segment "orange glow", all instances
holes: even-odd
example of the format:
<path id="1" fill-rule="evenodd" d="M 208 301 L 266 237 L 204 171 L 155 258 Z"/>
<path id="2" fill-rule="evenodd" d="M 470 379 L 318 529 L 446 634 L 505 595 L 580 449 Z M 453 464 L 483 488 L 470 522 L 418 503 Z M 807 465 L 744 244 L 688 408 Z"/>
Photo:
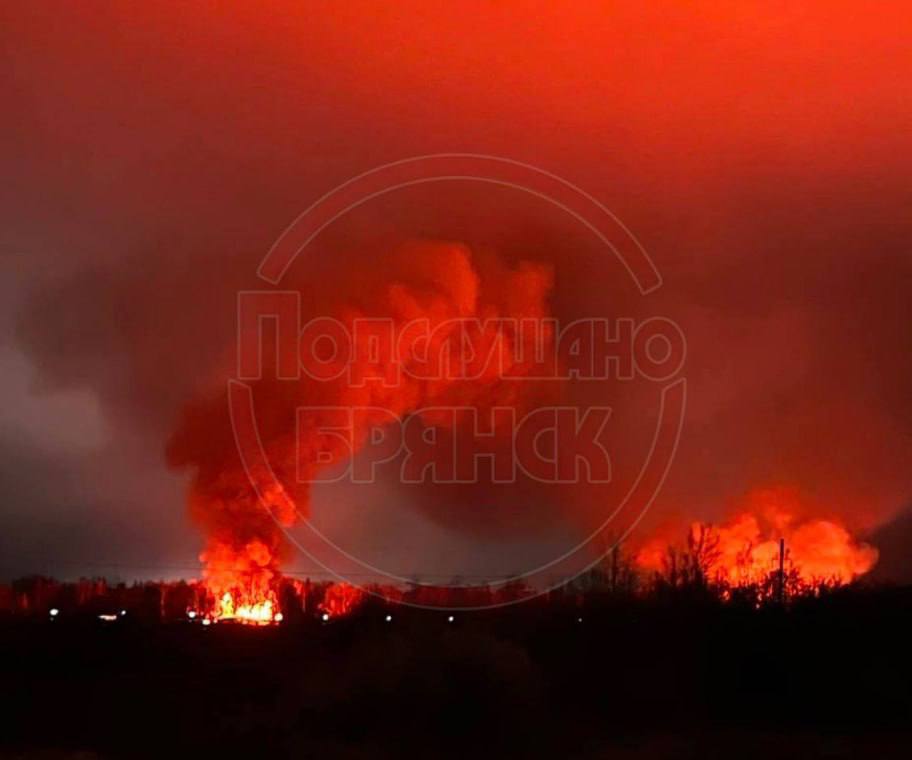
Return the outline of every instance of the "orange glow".
<path id="1" fill-rule="evenodd" d="M 292 395 L 289 388 L 264 379 L 257 387 L 258 421 L 255 431 L 214 441 L 227 430 L 225 408 L 187 417 L 186 440 L 190 461 L 199 461 L 190 501 L 192 514 L 208 534 L 208 546 L 201 555 L 206 590 L 219 603 L 213 615 L 220 619 L 273 620 L 282 557 L 291 551 L 282 527 L 291 526 L 310 509 L 310 485 L 323 472 L 366 447 L 373 428 L 415 414 L 428 426 L 454 426 L 455 419 L 440 411 L 447 407 L 472 408 L 483 414 L 501 405 L 521 409 L 536 404 L 542 391 L 529 383 L 540 361 L 555 360 L 548 330 L 502 329 L 498 318 L 520 321 L 547 317 L 553 277 L 549 266 L 526 262 L 512 268 L 498 261 L 485 263 L 464 244 L 413 240 L 391 253 L 393 276 L 356 308 L 347 304 L 348 293 L 333 307 L 349 334 L 355 338 L 350 373 L 363 382 L 348 382 L 347 374 L 322 382 L 314 380 L 320 360 L 315 350 L 302 352 L 296 337 L 280 349 L 294 352 L 306 369 Z M 333 617 L 346 614 L 360 601 L 362 593 L 345 584 L 336 584 L 328 590 L 323 612 Z M 380 342 L 375 353 L 371 336 L 354 327 L 365 316 L 391 320 L 395 330 L 389 343 Z M 369 413 L 354 415 L 350 439 L 324 433 L 334 408 L 360 408 Z M 400 356 L 395 349 L 413 325 L 427 323 L 427 346 Z M 482 328 L 469 346 L 462 336 L 464 320 L 481 320 Z M 433 370 L 436 356 L 442 366 L 465 368 L 469 380 Z M 299 398 L 320 398 L 296 424 Z M 270 463 L 256 461 L 260 444 Z M 295 481 L 277 474 L 297 473 Z"/>
<path id="2" fill-rule="evenodd" d="M 323 600 L 318 606 L 320 611 L 331 618 L 342 617 L 351 613 L 363 602 L 365 594 L 359 589 L 346 583 L 335 583 L 326 588 Z"/>
<path id="3" fill-rule="evenodd" d="M 204 584 L 215 603 L 206 618 L 216 621 L 235 621 L 247 624 L 264 625 L 279 622 L 282 618 L 273 584 L 277 576 L 273 569 L 274 558 L 268 547 L 255 539 L 238 550 L 229 544 L 217 543 L 202 554 L 201 558 L 205 564 Z"/>
<path id="4" fill-rule="evenodd" d="M 778 573 L 780 558 L 780 538 L 784 540 L 783 568 L 787 585 L 792 588 L 807 589 L 822 585 L 834 586 L 848 583 L 871 570 L 877 562 L 879 552 L 873 546 L 857 540 L 841 522 L 830 518 L 803 516 L 807 510 L 795 493 L 787 489 L 757 490 L 748 496 L 746 506 L 750 508 L 719 526 L 695 522 L 690 527 L 685 555 L 694 557 L 706 579 L 724 587 L 762 586 Z M 666 539 L 657 539 L 646 545 L 637 555 L 636 560 L 641 567 L 661 573 L 666 572 L 675 550 Z"/>
<path id="5" fill-rule="evenodd" d="M 255 624 L 268 624 L 276 621 L 278 613 L 273 598 L 266 598 L 260 601 L 248 601 L 238 605 L 230 592 L 225 592 L 219 601 L 218 607 L 215 617 L 220 620 L 237 620 L 244 623 Z"/>
<path id="6" fill-rule="evenodd" d="M 763 529 L 759 520 L 752 514 L 742 514 L 733 521 L 718 528 L 719 548 L 718 573 L 735 586 L 760 582 L 779 567 L 779 541 L 769 531 L 778 532 L 785 540 L 786 553 L 785 562 L 787 569 L 793 569 L 807 582 L 844 584 L 869 571 L 876 562 L 878 553 L 876 549 L 867 544 L 856 542 L 846 528 L 838 522 L 825 519 L 814 519 L 795 524 L 789 515 L 774 514 L 773 528 Z"/>

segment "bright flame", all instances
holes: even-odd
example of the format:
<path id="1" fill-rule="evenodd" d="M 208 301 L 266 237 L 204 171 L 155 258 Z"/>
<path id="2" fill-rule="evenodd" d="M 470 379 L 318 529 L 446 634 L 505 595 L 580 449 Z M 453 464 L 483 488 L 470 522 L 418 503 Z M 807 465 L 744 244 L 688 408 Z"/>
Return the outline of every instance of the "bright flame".
<path id="1" fill-rule="evenodd" d="M 349 614 L 361 604 L 364 598 L 364 592 L 357 588 L 346 583 L 334 583 L 326 588 L 322 602 L 317 606 L 322 613 L 324 621 L 333 618 L 341 617 Z"/>
<path id="2" fill-rule="evenodd" d="M 274 569 L 274 558 L 269 548 L 262 541 L 252 540 L 239 549 L 230 544 L 213 542 L 201 558 L 205 561 L 204 581 L 207 590 L 216 603 L 206 617 L 214 621 L 235 621 L 247 624 L 264 625 L 281 622 L 282 618 L 274 585 L 277 575 Z"/>
<path id="3" fill-rule="evenodd" d="M 780 534 L 785 543 L 784 570 L 796 572 L 806 583 L 822 583 L 835 585 L 848 583 L 872 569 L 878 558 L 878 550 L 867 544 L 855 541 L 847 529 L 837 521 L 826 519 L 814 519 L 794 524 L 790 515 L 774 514 L 778 529 L 772 527 L 764 531 L 758 519 L 752 514 L 742 514 L 730 523 L 718 528 L 719 546 L 718 573 L 736 586 L 761 582 L 772 572 L 778 570 L 780 550 L 779 540 L 770 536 L 770 531 Z"/>
<path id="4" fill-rule="evenodd" d="M 553 278 L 549 266 L 523 261 L 514 269 L 484 255 L 482 267 L 465 244 L 417 241 L 392 252 L 391 262 L 382 264 L 374 293 L 350 300 L 345 287 L 324 305 L 354 339 L 348 370 L 332 380 L 311 372 L 327 365 L 318 348 L 303 345 L 297 329 L 276 331 L 276 356 L 292 356 L 303 365 L 298 386 L 267 374 L 256 384 L 257 415 L 239 428 L 226 424 L 225 405 L 204 397 L 187 404 L 181 426 L 168 445 L 169 460 L 174 466 L 193 468 L 190 512 L 207 534 L 207 546 L 201 556 L 207 593 L 218 605 L 217 616 L 258 620 L 277 611 L 276 599 L 266 596 L 278 586 L 281 561 L 291 551 L 284 530 L 309 511 L 311 482 L 367 445 L 374 427 L 417 414 L 427 426 L 453 426 L 444 407 L 477 408 L 480 413 L 505 405 L 522 408 L 536 404 L 546 384 L 526 392 L 543 367 L 556 362 L 550 321 L 535 322 L 549 315 L 548 300 Z M 327 431 L 339 408 L 371 410 L 367 415 L 355 415 L 349 441 Z M 346 615 L 361 594 L 334 588 L 325 602 L 329 616 Z M 366 316 L 392 324 L 391 341 L 380 339 L 355 325 Z M 239 346 L 258 351 L 259 330 L 244 331 Z M 301 419 L 300 398 L 320 399 Z M 293 483 L 286 476 L 296 471 Z"/>
<path id="5" fill-rule="evenodd" d="M 253 624 L 266 624 L 281 621 L 281 613 L 276 612 L 276 606 L 271 598 L 267 598 L 261 601 L 236 604 L 235 600 L 230 592 L 226 592 L 219 601 L 216 617 L 222 620 L 237 620 L 241 622 Z"/>
<path id="6" fill-rule="evenodd" d="M 878 549 L 854 538 L 845 526 L 836 519 L 797 516 L 806 510 L 793 490 L 786 489 L 769 489 L 752 492 L 744 504 L 748 509 L 720 526 L 695 523 L 691 526 L 685 554 L 698 566 L 707 579 L 731 587 L 763 586 L 778 572 L 780 563 L 780 539 L 784 540 L 783 570 L 786 584 L 793 588 L 811 588 L 822 585 L 834 586 L 848 583 L 871 570 L 878 560 Z M 666 539 L 650 542 L 636 555 L 637 563 L 642 567 L 660 572 L 665 572 L 674 552 Z"/>

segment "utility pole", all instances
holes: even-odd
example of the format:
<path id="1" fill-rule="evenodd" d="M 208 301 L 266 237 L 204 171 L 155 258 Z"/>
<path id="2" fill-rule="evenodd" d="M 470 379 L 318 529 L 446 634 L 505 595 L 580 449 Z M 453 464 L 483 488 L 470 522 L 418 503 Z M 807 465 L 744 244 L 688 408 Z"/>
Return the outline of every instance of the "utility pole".
<path id="1" fill-rule="evenodd" d="M 777 597 L 780 604 L 784 602 L 785 581 L 784 572 L 785 543 L 784 538 L 780 538 L 779 545 L 779 557 L 778 580 Z"/>
<path id="2" fill-rule="evenodd" d="M 610 584 L 612 593 L 616 594 L 618 590 L 618 547 L 616 543 L 612 550 L 611 571 L 611 577 Z"/>

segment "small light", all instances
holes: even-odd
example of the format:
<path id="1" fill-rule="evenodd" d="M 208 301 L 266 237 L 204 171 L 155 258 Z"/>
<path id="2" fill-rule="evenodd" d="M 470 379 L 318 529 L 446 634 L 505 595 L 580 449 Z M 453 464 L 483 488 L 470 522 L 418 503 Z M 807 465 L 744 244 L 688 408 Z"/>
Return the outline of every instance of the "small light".
<path id="1" fill-rule="evenodd" d="M 53 617 L 57 617 L 59 614 L 59 609 L 55 608 L 51 608 L 49 612 L 50 615 L 53 619 Z"/>
<path id="2" fill-rule="evenodd" d="M 211 620 L 208 618 L 204 618 L 202 621 L 202 625 L 204 626 L 208 626 L 211 625 Z"/>
<path id="3" fill-rule="evenodd" d="M 325 623 L 326 622 L 330 619 L 330 617 L 329 613 L 323 613 L 322 615 L 322 619 Z"/>
<path id="4" fill-rule="evenodd" d="M 195 610 L 190 610 L 188 613 L 188 618 L 192 620 L 196 618 L 197 614 Z"/>
<path id="5" fill-rule="evenodd" d="M 576 619 L 578 623 L 582 623 L 584 618 L 580 617 Z"/>
<path id="6" fill-rule="evenodd" d="M 389 614 L 388 613 L 385 617 L 385 621 L 388 623 L 392 621 L 392 616 Z"/>
<path id="7" fill-rule="evenodd" d="M 455 619 L 453 615 L 449 615 L 451 616 L 448 616 L 448 622 L 453 623 Z"/>
<path id="8" fill-rule="evenodd" d="M 121 609 L 123 610 L 120 610 L 120 616 L 122 617 L 126 616 L 127 612 L 125 609 Z"/>
<path id="9" fill-rule="evenodd" d="M 273 620 L 276 622 L 281 622 L 284 618 L 283 614 L 281 612 L 274 614 Z"/>

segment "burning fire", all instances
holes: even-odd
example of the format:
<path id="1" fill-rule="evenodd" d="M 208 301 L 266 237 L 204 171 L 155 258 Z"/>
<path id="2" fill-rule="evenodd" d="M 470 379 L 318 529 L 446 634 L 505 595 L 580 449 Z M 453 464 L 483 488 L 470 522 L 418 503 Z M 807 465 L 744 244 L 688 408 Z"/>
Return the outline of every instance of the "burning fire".
<path id="1" fill-rule="evenodd" d="M 277 594 L 282 556 L 290 551 L 283 531 L 309 512 L 310 484 L 324 471 L 365 449 L 373 426 L 415 415 L 430 427 L 456 424 L 439 418 L 433 412 L 447 406 L 472 407 L 484 414 L 504 404 L 518 409 L 535 403 L 546 390 L 524 381 L 536 378 L 535 356 L 549 356 L 549 336 L 516 330 L 501 333 L 495 327 L 502 316 L 517 323 L 548 317 L 553 274 L 549 267 L 528 261 L 512 267 L 500 263 L 483 265 L 467 246 L 418 241 L 389 258 L 389 277 L 351 304 L 347 295 L 330 298 L 326 309 L 342 323 L 354 341 L 349 371 L 318 381 L 324 360 L 314 346 L 302 354 L 299 330 L 277 331 L 269 352 L 256 340 L 257 356 L 294 357 L 306 370 L 294 381 L 281 380 L 266 369 L 250 390 L 260 413 L 254 430 L 257 449 L 266 461 L 245 455 L 248 436 L 237 435 L 227 416 L 224 396 L 202 397 L 190 405 L 168 448 L 172 465 L 193 468 L 190 509 L 208 539 L 202 557 L 205 585 L 213 603 L 211 618 L 273 623 L 280 613 Z M 784 539 L 783 568 L 807 585 L 847 583 L 872 569 L 877 559 L 877 549 L 855 540 L 843 524 L 808 508 L 790 490 L 776 489 L 751 493 L 737 517 L 718 528 L 697 524 L 690 530 L 688 571 L 726 588 L 761 585 L 779 568 L 780 539 Z M 438 356 L 442 366 L 467 367 L 473 354 L 457 327 L 469 320 L 481 321 L 477 357 L 492 357 L 471 380 L 442 373 L 430 380 L 415 368 Z M 326 616 L 344 615 L 360 602 L 360 593 L 341 583 L 329 589 L 321 607 Z M 336 425 L 330 411 L 357 407 L 376 411 L 361 418 L 346 440 L 320 432 Z M 427 356 L 394 353 L 413 324 L 427 324 Z M 662 571 L 670 558 L 667 540 L 643 548 L 637 559 L 641 567 Z M 376 341 L 353 327 L 363 316 L 388 320 L 394 327 L 389 341 Z M 249 334 L 259 339 L 259 323 Z"/>
<path id="2" fill-rule="evenodd" d="M 350 613 L 359 606 L 364 599 L 364 592 L 357 588 L 346 583 L 334 583 L 326 588 L 323 601 L 317 606 L 323 614 L 332 618 L 342 617 Z"/>
<path id="3" fill-rule="evenodd" d="M 878 560 L 878 550 L 872 546 L 855 539 L 844 525 L 834 518 L 798 517 L 804 508 L 794 491 L 786 489 L 772 489 L 752 492 L 747 499 L 747 510 L 720 526 L 692 523 L 688 537 L 686 554 L 706 578 L 721 585 L 732 587 L 760 586 L 768 582 L 772 574 L 778 573 L 780 565 L 780 538 L 784 552 L 781 557 L 783 572 L 793 585 L 805 587 L 845 584 L 870 571 Z M 666 572 L 677 551 L 664 540 L 656 540 L 643 547 L 635 559 L 641 567 L 659 572 Z"/>
<path id="4" fill-rule="evenodd" d="M 844 584 L 869 571 L 876 562 L 878 554 L 876 549 L 867 544 L 856 542 L 844 526 L 832 520 L 815 519 L 793 526 L 790 516 L 776 515 L 779 520 L 778 527 L 786 546 L 785 563 L 807 581 Z M 778 567 L 780 550 L 779 541 L 764 536 L 760 523 L 754 515 L 744 514 L 719 529 L 719 572 L 728 580 L 736 585 L 757 583 Z"/>
<path id="5" fill-rule="evenodd" d="M 269 548 L 260 541 L 254 540 L 247 543 L 240 553 L 230 545 L 215 543 L 200 556 L 205 565 L 204 578 L 207 588 L 215 600 L 214 606 L 206 618 L 213 621 L 235 621 L 247 624 L 264 625 L 280 622 L 282 617 L 273 583 L 277 576 L 273 568 L 274 560 Z"/>
<path id="6" fill-rule="evenodd" d="M 267 624 L 280 621 L 282 617 L 272 598 L 267 598 L 261 601 L 250 602 L 238 605 L 230 592 L 225 592 L 219 601 L 218 608 L 215 618 L 221 620 L 237 620 L 245 623 L 256 624 Z"/>
<path id="7" fill-rule="evenodd" d="M 273 378 L 268 372 L 252 387 L 260 411 L 256 433 L 270 466 L 247 471 L 226 411 L 225 399 L 205 396 L 188 405 L 181 425 L 169 444 L 169 459 L 174 466 L 194 469 L 190 498 L 191 514 L 207 536 L 207 547 L 201 555 L 205 586 L 215 603 L 212 618 L 271 623 L 279 612 L 276 591 L 282 554 L 290 550 L 281 527 L 289 527 L 310 510 L 309 484 L 321 472 L 364 447 L 372 425 L 385 421 L 390 414 L 398 420 L 424 408 L 478 406 L 483 411 L 507 404 L 519 406 L 530 384 L 516 380 L 534 371 L 536 359 L 548 345 L 544 334 L 517 331 L 506 339 L 496 327 L 498 317 L 529 320 L 549 316 L 547 300 L 552 286 L 551 268 L 526 261 L 514 269 L 499 264 L 482 271 L 469 248 L 461 244 L 419 242 L 394 254 L 390 268 L 397 272 L 371 295 L 364 296 L 356 309 L 344 293 L 329 311 L 351 329 L 356 319 L 366 316 L 392 320 L 396 329 L 394 347 L 410 325 L 426 322 L 429 336 L 435 337 L 427 352 L 457 366 L 467 365 L 470 354 L 456 327 L 464 320 L 482 319 L 484 326 L 478 345 L 493 346 L 497 353 L 477 379 L 462 381 L 457 377 L 428 381 L 408 371 L 407 361 L 420 362 L 428 359 L 394 357 L 388 350 L 381 357 L 382 376 L 377 378 L 372 336 L 363 336 L 352 352 L 354 374 L 365 379 L 363 385 L 340 378 L 319 382 L 310 370 L 292 383 Z M 365 419 L 346 447 L 319 433 L 327 424 L 323 409 L 356 407 L 386 410 L 377 420 Z M 354 604 L 352 592 L 332 591 L 324 614 L 335 615 Z M 275 355 L 299 356 L 298 330 L 291 330 L 292 341 L 280 342 Z M 322 361 L 315 350 L 300 359 L 313 372 Z M 302 422 L 299 418 L 301 399 L 310 399 L 310 413 Z M 398 379 L 392 386 L 383 381 L 386 376 Z M 427 424 L 443 424 L 428 416 Z"/>

